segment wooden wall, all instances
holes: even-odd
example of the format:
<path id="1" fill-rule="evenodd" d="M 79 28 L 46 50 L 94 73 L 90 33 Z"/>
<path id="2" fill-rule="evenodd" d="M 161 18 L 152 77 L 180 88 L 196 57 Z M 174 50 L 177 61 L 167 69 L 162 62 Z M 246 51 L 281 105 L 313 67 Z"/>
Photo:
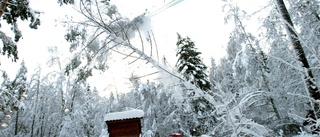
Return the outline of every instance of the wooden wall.
<path id="1" fill-rule="evenodd" d="M 108 128 L 109 136 L 112 137 L 139 137 L 139 136 L 141 132 L 141 119 L 139 118 L 136 118 L 132 119 L 121 120 L 111 121 L 106 121 Z"/>

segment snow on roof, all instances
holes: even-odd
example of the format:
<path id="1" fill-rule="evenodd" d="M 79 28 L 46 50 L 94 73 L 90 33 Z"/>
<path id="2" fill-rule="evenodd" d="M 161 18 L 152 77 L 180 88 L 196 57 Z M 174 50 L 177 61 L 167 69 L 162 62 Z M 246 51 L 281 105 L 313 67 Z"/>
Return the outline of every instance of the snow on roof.
<path id="1" fill-rule="evenodd" d="M 172 135 L 182 135 L 179 133 L 171 133 L 173 134 L 169 134 Z"/>
<path id="2" fill-rule="evenodd" d="M 109 121 L 120 120 L 127 119 L 138 118 L 142 118 L 144 116 L 144 112 L 141 110 L 134 109 L 132 110 L 131 110 L 120 112 L 109 113 L 105 115 L 104 120 L 105 121 Z"/>

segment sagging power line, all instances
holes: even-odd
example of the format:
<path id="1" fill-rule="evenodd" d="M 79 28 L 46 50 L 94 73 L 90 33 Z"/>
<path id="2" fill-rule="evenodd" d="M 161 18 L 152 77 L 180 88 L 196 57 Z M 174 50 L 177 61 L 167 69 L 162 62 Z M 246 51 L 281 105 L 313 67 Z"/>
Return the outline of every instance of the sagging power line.
<path id="1" fill-rule="evenodd" d="M 182 2 L 184 0 L 172 0 L 172 1 L 161 7 L 147 16 L 152 17 L 170 8 Z"/>

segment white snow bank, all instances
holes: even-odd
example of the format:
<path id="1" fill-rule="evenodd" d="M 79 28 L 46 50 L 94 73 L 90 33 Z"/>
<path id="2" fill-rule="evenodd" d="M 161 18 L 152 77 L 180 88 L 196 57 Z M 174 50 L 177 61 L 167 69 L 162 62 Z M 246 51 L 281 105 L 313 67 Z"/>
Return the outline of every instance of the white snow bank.
<path id="1" fill-rule="evenodd" d="M 144 112 L 141 110 L 133 109 L 135 110 L 131 110 L 120 112 L 109 113 L 105 115 L 104 120 L 105 121 L 109 121 L 120 120 L 127 119 L 138 118 L 142 118 L 144 116 Z"/>

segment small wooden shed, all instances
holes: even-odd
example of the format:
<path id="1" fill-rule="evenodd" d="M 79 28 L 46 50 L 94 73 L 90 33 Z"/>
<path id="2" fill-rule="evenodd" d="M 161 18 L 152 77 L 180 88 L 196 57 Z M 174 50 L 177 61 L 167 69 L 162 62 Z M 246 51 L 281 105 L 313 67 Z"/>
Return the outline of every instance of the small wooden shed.
<path id="1" fill-rule="evenodd" d="M 109 113 L 105 115 L 104 120 L 106 123 L 108 127 L 108 129 L 109 137 L 139 137 L 141 133 L 141 119 L 143 118 L 144 114 L 145 113 L 141 110 L 130 110 L 128 111 Z"/>

